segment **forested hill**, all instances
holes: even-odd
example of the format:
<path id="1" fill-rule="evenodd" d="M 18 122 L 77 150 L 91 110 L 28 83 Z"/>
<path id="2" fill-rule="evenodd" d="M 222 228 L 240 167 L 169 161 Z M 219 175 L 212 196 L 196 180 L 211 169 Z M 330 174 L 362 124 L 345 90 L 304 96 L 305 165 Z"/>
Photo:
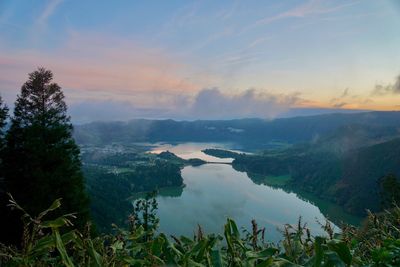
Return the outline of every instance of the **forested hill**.
<path id="1" fill-rule="evenodd" d="M 348 211 L 354 214 L 365 215 L 366 209 L 379 211 L 382 200 L 379 194 L 381 183 L 380 179 L 392 173 L 400 177 L 400 112 L 364 112 L 349 114 L 329 114 L 314 116 L 287 118 L 268 121 L 260 119 L 244 119 L 220 121 L 185 121 L 163 120 L 134 120 L 127 122 L 96 122 L 75 127 L 75 137 L 79 144 L 101 145 L 116 142 L 122 143 L 139 142 L 231 142 L 252 150 L 266 151 L 252 155 L 239 155 L 233 163 L 234 168 L 241 171 L 246 171 L 255 182 L 264 183 L 267 176 L 282 187 L 284 183 L 293 188 L 300 189 L 322 198 L 328 199 L 341 205 Z M 206 150 L 207 153 L 220 157 L 226 155 L 227 151 Z"/>
<path id="2" fill-rule="evenodd" d="M 269 183 L 264 177 L 291 177 L 285 186 L 292 189 L 305 191 L 322 198 L 330 200 L 342 206 L 351 214 L 365 215 L 367 209 L 374 211 L 380 211 L 385 198 L 389 198 L 389 202 L 393 201 L 393 197 L 400 198 L 400 180 L 384 181 L 392 174 L 400 178 L 400 137 L 392 140 L 372 145 L 368 145 L 355 149 L 351 149 L 338 153 L 328 148 L 331 146 L 321 143 L 317 145 L 303 145 L 277 152 L 266 152 L 261 155 L 247 155 L 241 154 L 237 156 L 233 163 L 235 169 L 248 172 L 250 177 L 258 183 Z"/>
<path id="3" fill-rule="evenodd" d="M 111 142 L 148 142 L 167 141 L 182 142 L 186 141 L 209 142 L 232 142 L 256 146 L 260 148 L 268 147 L 272 141 L 281 141 L 292 143 L 308 141 L 317 139 L 322 135 L 326 135 L 342 126 L 354 124 L 374 126 L 381 126 L 392 127 L 392 131 L 396 130 L 400 125 L 400 112 L 366 112 L 350 114 L 340 114 L 340 113 L 311 116 L 276 119 L 271 121 L 259 119 L 215 120 L 182 121 L 166 120 L 153 120 L 137 119 L 126 122 L 97 122 L 81 125 L 76 125 L 74 135 L 78 143 L 83 144 L 107 144 Z"/>

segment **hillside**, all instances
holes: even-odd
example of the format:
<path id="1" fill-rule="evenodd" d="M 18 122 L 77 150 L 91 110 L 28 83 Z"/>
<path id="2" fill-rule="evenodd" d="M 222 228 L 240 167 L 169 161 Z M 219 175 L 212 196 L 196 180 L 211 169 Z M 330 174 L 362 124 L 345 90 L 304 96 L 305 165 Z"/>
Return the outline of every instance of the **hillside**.
<path id="1" fill-rule="evenodd" d="M 234 160 L 233 165 L 235 169 L 248 172 L 251 178 L 260 183 L 265 182 L 264 176 L 287 176 L 291 178 L 284 186 L 295 191 L 301 190 L 312 193 L 321 198 L 328 199 L 342 206 L 350 213 L 365 216 L 367 208 L 373 211 L 380 211 L 379 185 L 378 180 L 385 175 L 394 174 L 400 177 L 400 137 L 392 140 L 347 151 L 339 154 L 334 151 L 324 150 L 315 145 L 297 147 L 275 153 L 266 152 L 262 155 L 240 155 Z"/>
<path id="2" fill-rule="evenodd" d="M 322 136 L 333 132 L 343 126 L 353 124 L 386 127 L 399 127 L 400 117 L 400 112 L 365 112 L 349 114 L 326 114 L 322 115 L 277 119 L 269 121 L 260 119 L 212 120 L 185 121 L 163 120 L 132 120 L 128 122 L 96 122 L 75 126 L 74 136 L 79 144 L 109 144 L 113 142 L 123 143 L 140 142 L 223 142 L 233 142 L 257 150 L 274 147 L 277 141 L 289 143 L 307 142 L 313 140 L 317 140 Z"/>
<path id="3" fill-rule="evenodd" d="M 303 191 L 339 204 L 353 214 L 364 215 L 367 208 L 378 212 L 380 206 L 377 184 L 379 178 L 390 173 L 400 174 L 400 112 L 365 112 L 348 114 L 329 114 L 314 116 L 279 119 L 269 121 L 258 119 L 244 119 L 220 121 L 185 121 L 163 120 L 134 120 L 127 122 L 96 122 L 75 127 L 75 137 L 81 145 L 98 146 L 106 144 L 119 143 L 123 146 L 136 142 L 231 142 L 245 149 L 264 152 L 251 155 L 240 155 L 227 151 L 209 149 L 203 152 L 219 157 L 234 157 L 233 167 L 237 170 L 247 172 L 255 183 L 267 183 Z M 160 157 L 166 157 L 171 161 L 180 163 L 167 152 Z M 193 166 L 203 162 L 192 162 Z M 113 160 L 107 157 L 107 161 Z"/>

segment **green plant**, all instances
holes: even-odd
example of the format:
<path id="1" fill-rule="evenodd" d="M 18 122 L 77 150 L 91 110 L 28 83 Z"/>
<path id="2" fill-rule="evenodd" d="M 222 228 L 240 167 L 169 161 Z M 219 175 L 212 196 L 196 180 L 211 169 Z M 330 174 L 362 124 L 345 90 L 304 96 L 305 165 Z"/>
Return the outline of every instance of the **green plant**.
<path id="1" fill-rule="evenodd" d="M 46 220 L 49 214 L 60 208 L 61 202 L 57 200 L 47 209 L 34 217 L 30 216 L 10 195 L 9 206 L 22 213 L 24 228 L 23 244 L 21 248 L 0 244 L 0 266 L 11 266 L 159 266 L 235 266 L 248 267 L 291 266 L 400 266 L 400 241 L 398 237 L 399 207 L 378 216 L 371 213 L 366 222 L 367 228 L 357 229 L 353 227 L 344 227 L 341 234 L 334 233 L 329 222 L 323 225 L 327 235 L 314 237 L 300 218 L 296 226 L 285 225 L 283 232 L 284 238 L 280 244 L 276 245 L 263 241 L 265 230 L 259 228 L 254 220 L 251 231 L 244 230 L 245 236 L 241 235 L 236 223 L 231 219 L 227 219 L 223 235 L 205 234 L 200 225 L 194 238 L 169 236 L 162 233 L 157 234 L 157 219 L 145 227 L 142 212 L 155 215 L 156 208 L 154 196 L 142 199 L 134 212 L 142 219 L 131 223 L 131 227 L 128 230 L 115 226 L 115 234 L 95 237 L 90 236 L 90 224 L 81 232 L 73 228 L 72 220 L 75 218 L 74 214 L 67 214 L 52 220 Z M 367 253 L 361 249 L 367 249 Z M 373 242 L 377 242 L 374 247 Z"/>
<path id="2" fill-rule="evenodd" d="M 145 239 L 147 240 L 153 237 L 154 234 L 158 227 L 159 221 L 158 216 L 157 218 L 156 212 L 158 208 L 158 204 L 156 198 L 157 193 L 158 192 L 154 191 L 146 194 L 145 198 L 140 198 L 134 201 L 133 206 L 133 211 L 129 218 L 130 226 L 132 232 L 136 228 L 142 226 L 146 234 Z"/>

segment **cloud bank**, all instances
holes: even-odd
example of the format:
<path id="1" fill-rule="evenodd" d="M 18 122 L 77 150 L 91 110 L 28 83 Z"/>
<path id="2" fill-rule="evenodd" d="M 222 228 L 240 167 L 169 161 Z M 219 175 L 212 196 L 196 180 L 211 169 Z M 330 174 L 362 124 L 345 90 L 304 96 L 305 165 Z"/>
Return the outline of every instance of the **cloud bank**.
<path id="1" fill-rule="evenodd" d="M 204 89 L 197 94 L 192 105 L 189 110 L 194 117 L 203 118 L 216 118 L 214 119 L 231 118 L 258 117 L 265 118 L 273 118 L 286 111 L 292 106 L 301 102 L 299 95 L 298 93 L 288 95 L 282 94 L 275 94 L 257 91 L 253 89 L 246 90 L 242 93 L 235 95 L 229 95 L 223 94 L 219 89 L 215 88 L 213 89 Z"/>
<path id="2" fill-rule="evenodd" d="M 286 112 L 291 108 L 299 104 L 303 101 L 297 93 L 285 95 L 261 92 L 253 89 L 246 90 L 242 93 L 234 95 L 225 94 L 217 88 L 204 89 L 199 92 L 193 97 L 184 97 L 180 95 L 169 95 L 167 100 L 156 107 L 143 107 L 138 103 L 133 103 L 125 101 L 86 101 L 70 104 L 70 114 L 74 122 L 80 123 L 94 121 L 127 120 L 137 118 L 162 119 L 168 118 L 189 120 L 198 119 L 227 119 L 257 117 L 259 118 L 272 119 Z M 153 96 L 157 97 L 157 93 Z"/>

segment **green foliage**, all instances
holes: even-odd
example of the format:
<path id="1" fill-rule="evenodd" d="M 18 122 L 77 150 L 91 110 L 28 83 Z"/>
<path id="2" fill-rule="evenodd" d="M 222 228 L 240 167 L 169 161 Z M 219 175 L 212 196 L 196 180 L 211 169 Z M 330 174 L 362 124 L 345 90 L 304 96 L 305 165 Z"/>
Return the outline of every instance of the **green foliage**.
<path id="1" fill-rule="evenodd" d="M 24 232 L 23 245 L 20 249 L 0 243 L 0 266 L 171 266 L 290 266 L 400 266 L 400 241 L 399 230 L 400 208 L 396 207 L 392 210 L 380 215 L 370 214 L 363 229 L 346 226 L 340 234 L 334 234 L 331 225 L 327 222 L 323 227 L 326 232 L 325 236 L 312 236 L 308 228 L 299 220 L 297 226 L 285 225 L 283 232 L 283 240 L 279 246 L 263 242 L 264 229 L 259 229 L 254 220 L 252 224 L 252 231 L 242 236 L 235 222 L 228 218 L 224 228 L 224 235 L 204 234 L 200 226 L 196 235 L 192 238 L 182 236 L 169 238 L 163 233 L 155 233 L 157 221 L 150 227 L 145 225 L 145 220 L 137 221 L 127 230 L 115 227 L 116 234 L 92 238 L 87 227 L 83 233 L 75 229 L 71 230 L 74 214 L 67 214 L 52 220 L 45 219 L 60 208 L 61 203 L 58 199 L 47 209 L 34 218 L 30 215 L 11 198 L 9 206 L 23 213 L 21 218 L 24 223 Z M 132 216 L 136 218 L 143 216 L 143 212 L 156 211 L 156 204 L 150 195 L 145 199 L 141 200 Z"/>
<path id="2" fill-rule="evenodd" d="M 380 188 L 379 195 L 380 193 L 381 204 L 383 208 L 391 208 L 393 205 L 400 204 L 400 183 L 396 176 L 393 174 L 389 174 L 387 175 L 382 177 L 378 180 L 379 190 Z"/>
<path id="3" fill-rule="evenodd" d="M 372 258 L 375 263 L 379 266 L 400 266 L 400 239 L 387 239 L 383 242 L 382 246 L 372 251 Z"/>
<path id="4" fill-rule="evenodd" d="M 80 152 L 72 137 L 72 126 L 67 115 L 67 108 L 62 90 L 57 84 L 52 82 L 53 76 L 52 72 L 43 68 L 39 69 L 29 74 L 29 80 L 22 86 L 16 101 L 10 127 L 6 135 L 6 143 L 3 156 L 5 192 L 11 192 L 15 198 L 25 208 L 27 212 L 35 214 L 46 208 L 47 204 L 55 199 L 63 198 L 64 205 L 56 212 L 55 216 L 76 211 L 79 215 L 76 223 L 79 229 L 83 229 L 89 213 L 88 198 L 85 191 L 83 176 L 81 172 Z M 1 239 L 7 239 L 8 236 L 14 239 L 22 233 L 22 229 L 19 225 L 18 220 L 11 214 L 5 212 L 5 218 L 3 224 L 7 225 L 1 228 Z M 16 232 L 3 231 L 8 228 L 13 228 Z"/>
<path id="5" fill-rule="evenodd" d="M 340 205 L 349 213 L 362 216 L 366 216 L 367 209 L 377 212 L 390 206 L 393 201 L 399 201 L 400 191 L 400 184 L 393 175 L 400 175 L 400 138 L 348 151 L 342 154 L 333 151 L 330 144 L 340 141 L 330 139 L 316 144 L 297 145 L 285 150 L 275 151 L 267 151 L 263 154 L 247 155 L 241 155 L 236 157 L 232 164 L 235 169 L 241 171 L 246 171 L 251 179 L 256 183 L 263 183 L 266 177 L 291 177 L 290 181 L 281 178 L 280 186 L 298 192 L 300 190 L 311 193 L 319 198 L 326 199 Z"/>
<path id="6" fill-rule="evenodd" d="M 158 159 L 159 158 L 167 160 L 168 162 L 176 164 L 182 167 L 186 166 L 184 165 L 198 166 L 202 165 L 206 163 L 204 160 L 196 158 L 188 159 L 186 160 L 181 158 L 177 156 L 171 152 L 167 151 L 164 151 L 157 155 Z"/>
<path id="7" fill-rule="evenodd" d="M 368 216 L 362 226 L 358 229 L 348 226 L 343 231 L 343 238 L 352 244 L 352 248 L 355 254 L 363 261 L 369 261 L 378 262 L 382 265 L 377 266 L 399 266 L 393 263 L 399 260 L 398 254 L 394 253 L 399 250 L 400 230 L 400 209 L 396 204 L 394 207 L 381 213 L 377 214 L 369 212 Z M 394 261 L 390 264 L 389 264 L 392 260 Z"/>
<path id="8" fill-rule="evenodd" d="M 227 150 L 219 149 L 205 149 L 201 151 L 208 155 L 209 155 L 220 158 L 235 158 L 239 156 L 241 154 Z"/>
<path id="9" fill-rule="evenodd" d="M 132 230 L 136 229 L 138 227 L 143 227 L 144 231 L 147 232 L 145 236 L 146 240 L 152 238 L 158 226 L 159 220 L 157 216 L 156 217 L 156 212 L 158 208 L 158 204 L 155 197 L 157 193 L 155 190 L 154 192 L 146 194 L 145 198 L 141 198 L 134 201 L 133 206 L 133 211 L 130 217 L 130 222 Z"/>
<path id="10" fill-rule="evenodd" d="M 85 179 L 86 177 L 87 190 L 90 197 L 91 215 L 98 230 L 105 233 L 110 232 L 112 223 L 123 224 L 131 209 L 131 203 L 127 200 L 131 195 L 131 190 L 129 181 L 125 179 L 125 175 L 116 175 L 105 170 L 99 167 L 85 166 L 84 164 L 83 168 Z"/>
<path id="11" fill-rule="evenodd" d="M 82 157 L 84 162 L 83 169 L 86 180 L 87 189 L 91 199 L 91 213 L 98 229 L 102 232 L 110 232 L 112 223 L 122 224 L 131 210 L 130 198 L 136 193 L 143 192 L 150 192 L 158 189 L 170 187 L 183 187 L 183 179 L 181 175 L 181 165 L 177 164 L 173 161 L 158 158 L 156 155 L 151 155 L 140 153 L 126 152 L 110 153 L 102 153 L 96 152 L 84 152 Z"/>

